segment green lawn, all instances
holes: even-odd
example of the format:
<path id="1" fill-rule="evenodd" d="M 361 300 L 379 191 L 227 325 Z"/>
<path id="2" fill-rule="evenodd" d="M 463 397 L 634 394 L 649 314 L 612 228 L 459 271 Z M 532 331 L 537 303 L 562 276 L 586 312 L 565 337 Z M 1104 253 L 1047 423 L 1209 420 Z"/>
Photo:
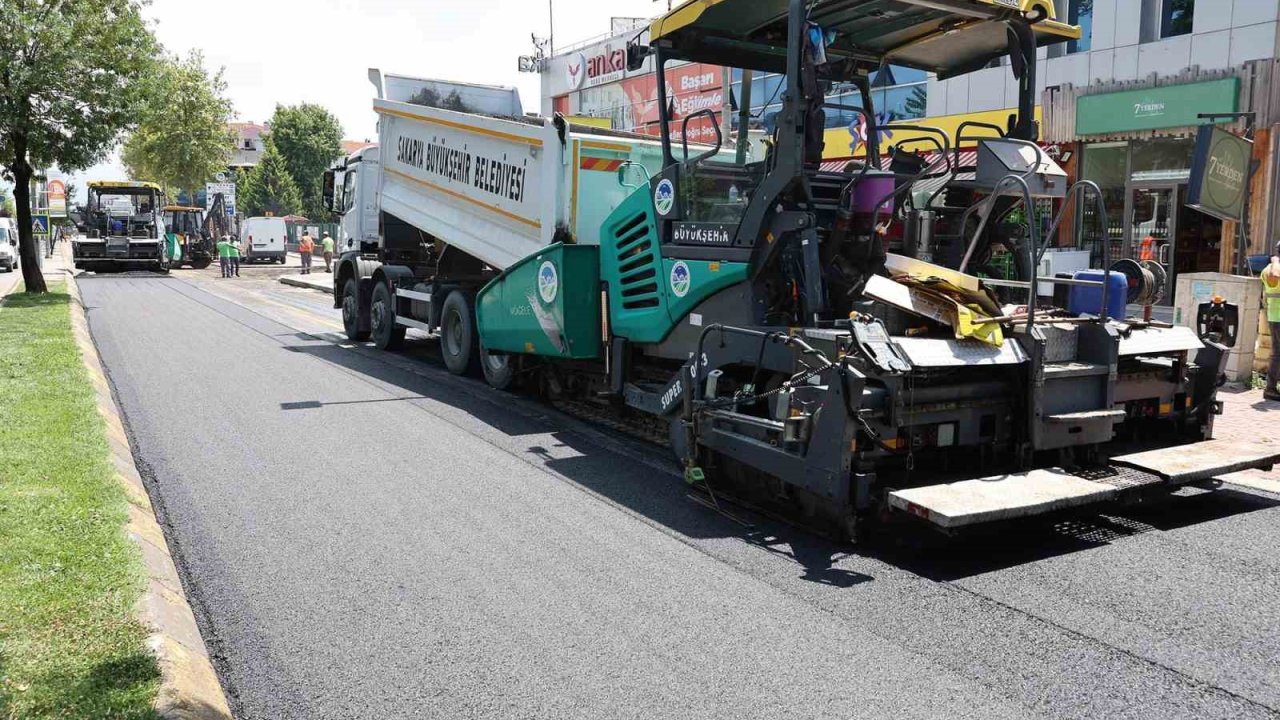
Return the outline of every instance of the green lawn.
<path id="1" fill-rule="evenodd" d="M 160 679 L 157 664 L 145 645 L 147 630 L 133 618 L 132 609 L 145 583 L 138 551 L 125 536 L 126 500 L 108 462 L 104 426 L 96 410 L 94 392 L 71 332 L 68 294 L 58 285 L 47 296 L 12 295 L 0 309 L 0 720 L 35 718 L 156 718 L 151 708 Z"/>

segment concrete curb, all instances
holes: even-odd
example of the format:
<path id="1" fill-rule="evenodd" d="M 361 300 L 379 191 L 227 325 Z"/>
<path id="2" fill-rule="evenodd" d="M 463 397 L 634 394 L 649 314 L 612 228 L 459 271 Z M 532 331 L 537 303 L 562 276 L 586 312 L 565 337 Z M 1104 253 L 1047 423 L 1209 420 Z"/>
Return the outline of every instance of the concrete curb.
<path id="1" fill-rule="evenodd" d="M 279 277 L 279 282 L 285 285 L 317 290 L 328 293 L 332 292 L 332 275 L 326 274 L 322 276 L 325 280 L 312 280 L 310 276 L 298 275 L 287 275 Z"/>
<path id="2" fill-rule="evenodd" d="M 161 684 L 155 706 L 158 713 L 167 720 L 229 720 L 233 717 L 180 581 L 179 574 L 135 463 L 127 434 L 98 353 L 90 335 L 82 300 L 73 275 L 68 274 L 67 285 L 71 299 L 71 322 L 74 335 L 97 396 L 98 409 L 104 420 L 112 464 L 129 501 L 127 533 L 140 550 L 147 575 L 147 588 L 135 606 L 135 616 L 152 630 L 148 643 L 161 668 Z"/>

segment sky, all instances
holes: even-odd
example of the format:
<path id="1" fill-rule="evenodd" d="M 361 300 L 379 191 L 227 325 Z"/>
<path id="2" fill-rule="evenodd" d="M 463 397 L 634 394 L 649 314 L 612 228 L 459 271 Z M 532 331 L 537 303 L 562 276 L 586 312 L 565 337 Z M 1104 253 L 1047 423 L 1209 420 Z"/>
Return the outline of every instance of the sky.
<path id="1" fill-rule="evenodd" d="M 238 120 L 262 122 L 269 119 L 277 104 L 315 103 L 325 106 L 340 119 L 347 139 L 374 139 L 376 118 L 371 108 L 374 89 L 367 79 L 368 67 L 400 74 L 480 83 L 518 86 L 526 112 L 539 109 L 539 76 L 517 73 L 517 56 L 532 53 L 531 32 L 546 37 L 552 15 L 557 48 L 607 34 L 611 17 L 649 17 L 666 10 L 665 0 L 551 0 L 553 16 L 546 0 L 279 0 L 222 0 L 214 5 L 180 0 L 154 0 L 145 10 L 161 43 L 171 52 L 184 55 L 192 49 L 202 49 L 209 69 L 222 67 Z M 74 178 L 82 189 L 84 180 L 123 178 L 125 172 L 114 156 Z"/>

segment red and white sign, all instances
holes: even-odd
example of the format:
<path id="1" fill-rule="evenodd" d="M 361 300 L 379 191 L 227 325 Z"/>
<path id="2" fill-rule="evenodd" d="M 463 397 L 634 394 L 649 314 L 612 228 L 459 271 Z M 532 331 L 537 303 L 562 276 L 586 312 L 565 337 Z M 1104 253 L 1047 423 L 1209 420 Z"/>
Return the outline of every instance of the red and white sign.
<path id="1" fill-rule="evenodd" d="M 572 89 L 579 89 L 585 87 L 592 87 L 620 80 L 626 75 L 626 42 L 619 41 L 604 44 L 569 57 L 566 67 L 567 78 Z"/>
<path id="2" fill-rule="evenodd" d="M 587 65 L 584 53 L 578 53 L 567 58 L 565 65 L 565 76 L 570 89 L 578 89 L 583 86 L 586 75 Z"/>
<path id="3" fill-rule="evenodd" d="M 67 217 L 67 205 L 66 184 L 61 180 L 54 179 L 48 181 L 47 187 L 48 199 L 48 207 L 49 215 L 55 217 Z"/>
<path id="4" fill-rule="evenodd" d="M 685 117 L 707 110 L 720 114 L 725 106 L 725 93 L 723 85 L 723 67 L 704 64 L 688 64 L 669 69 L 666 74 L 669 101 L 674 110 L 671 125 L 672 137 L 679 143 Z M 631 131 L 652 135 L 660 134 L 656 73 L 624 80 L 621 84 L 630 102 Z M 704 115 L 690 122 L 688 126 L 688 141 L 708 143 L 715 142 L 715 122 Z"/>

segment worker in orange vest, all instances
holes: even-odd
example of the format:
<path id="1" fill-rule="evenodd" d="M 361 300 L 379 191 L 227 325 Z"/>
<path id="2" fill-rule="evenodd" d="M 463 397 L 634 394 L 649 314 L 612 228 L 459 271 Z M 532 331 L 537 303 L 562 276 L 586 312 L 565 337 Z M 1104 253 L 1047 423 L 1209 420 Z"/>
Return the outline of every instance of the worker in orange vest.
<path id="1" fill-rule="evenodd" d="M 314 249 L 314 242 L 308 231 L 303 231 L 299 245 L 299 252 L 301 256 L 302 268 L 302 275 L 311 274 L 312 257 Z"/>
<path id="2" fill-rule="evenodd" d="M 1155 240 L 1150 234 L 1142 240 L 1139 260 L 1149 261 L 1155 259 L 1154 244 Z"/>

